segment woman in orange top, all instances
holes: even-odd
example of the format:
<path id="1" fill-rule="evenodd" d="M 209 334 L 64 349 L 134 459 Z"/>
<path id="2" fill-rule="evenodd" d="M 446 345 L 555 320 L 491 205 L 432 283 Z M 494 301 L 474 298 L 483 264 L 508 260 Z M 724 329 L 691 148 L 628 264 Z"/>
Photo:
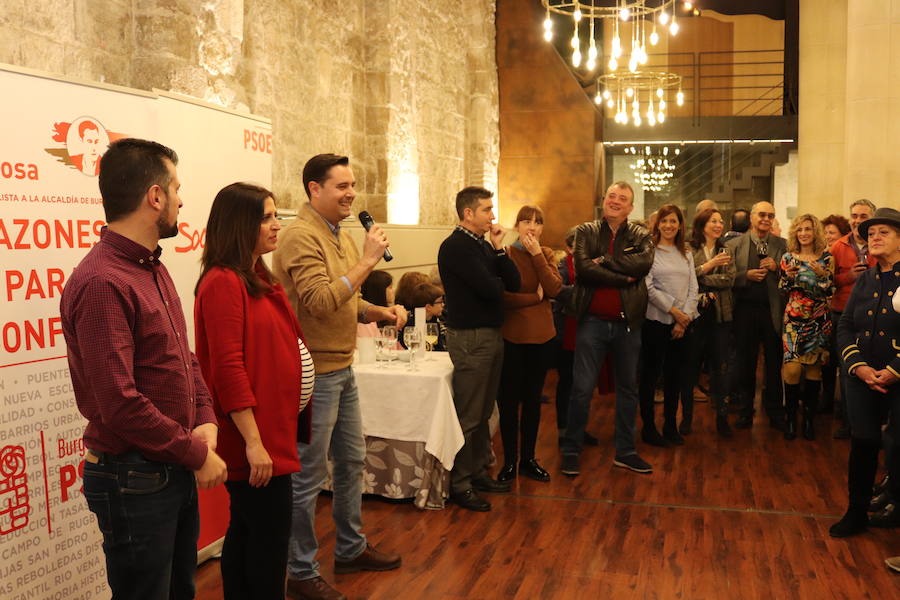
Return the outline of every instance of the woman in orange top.
<path id="1" fill-rule="evenodd" d="M 562 286 L 562 280 L 556 267 L 553 252 L 550 248 L 540 246 L 539 240 L 543 229 L 543 213 L 539 207 L 526 205 L 519 210 L 514 227 L 520 238 L 506 250 L 519 270 L 522 285 L 517 293 L 504 292 L 505 317 L 502 332 L 504 339 L 504 358 L 498 402 L 501 433 L 504 451 L 504 465 L 498 475 L 498 481 L 510 481 L 519 473 L 538 481 L 550 481 L 549 473 L 540 466 L 534 455 L 540 417 L 540 399 L 546 372 L 550 363 L 555 328 L 549 299 L 556 296 Z"/>

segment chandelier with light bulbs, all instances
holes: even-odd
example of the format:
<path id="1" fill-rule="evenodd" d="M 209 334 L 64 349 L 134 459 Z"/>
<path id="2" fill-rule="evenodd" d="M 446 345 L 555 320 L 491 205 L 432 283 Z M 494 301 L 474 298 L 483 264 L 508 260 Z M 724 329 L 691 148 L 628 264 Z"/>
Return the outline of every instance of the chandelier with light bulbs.
<path id="1" fill-rule="evenodd" d="M 693 2 L 680 0 L 541 0 L 546 12 L 544 23 L 544 39 L 550 43 L 554 36 L 551 12 L 572 17 L 574 30 L 570 45 L 572 49 L 571 64 L 576 69 L 581 68 L 583 60 L 581 32 L 588 33 L 587 58 L 583 66 L 591 73 L 597 68 L 598 55 L 595 28 L 603 31 L 604 19 L 612 23 L 613 36 L 611 40 L 607 71 L 597 76 L 597 91 L 594 99 L 597 104 L 605 104 L 608 111 L 613 112 L 616 123 L 628 124 L 630 111 L 632 124 L 639 126 L 644 122 L 651 126 L 665 121 L 667 104 L 674 92 L 676 105 L 683 106 L 682 77 L 674 73 L 641 69 L 648 61 L 647 44 L 655 46 L 660 40 L 660 32 L 674 36 L 679 30 L 676 13 L 676 3 L 688 10 L 693 10 Z M 630 36 L 630 49 L 626 63 L 622 35 Z"/>
<path id="2" fill-rule="evenodd" d="M 662 191 L 668 187 L 670 181 L 674 175 L 676 168 L 675 158 L 680 154 L 680 148 L 675 148 L 671 155 L 668 145 L 654 152 L 648 144 L 641 153 L 635 146 L 625 148 L 625 153 L 635 156 L 635 162 L 628 164 L 644 190 L 648 190 L 656 192 Z"/>

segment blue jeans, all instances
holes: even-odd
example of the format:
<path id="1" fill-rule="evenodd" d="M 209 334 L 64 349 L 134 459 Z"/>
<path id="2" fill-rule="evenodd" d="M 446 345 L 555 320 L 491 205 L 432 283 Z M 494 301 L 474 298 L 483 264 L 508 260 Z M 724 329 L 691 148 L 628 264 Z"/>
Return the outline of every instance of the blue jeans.
<path id="1" fill-rule="evenodd" d="M 603 320 L 588 314 L 578 324 L 573 372 L 573 386 L 568 409 L 567 427 L 562 443 L 562 454 L 579 454 L 583 444 L 584 432 L 588 419 L 590 403 L 599 373 L 607 353 L 611 352 L 613 356 L 616 402 L 615 425 L 615 440 L 616 456 L 626 456 L 636 454 L 635 442 L 636 416 L 638 404 L 637 377 L 637 366 L 641 345 L 641 328 L 630 329 L 626 322 Z"/>
<path id="2" fill-rule="evenodd" d="M 84 495 L 90 509 L 96 516 L 103 539 L 108 581 L 115 599 L 163 600 L 195 598 L 194 576 L 196 568 L 199 521 L 197 489 L 193 472 L 180 466 L 146 461 L 134 452 L 120 462 L 84 463 Z"/>
<path id="3" fill-rule="evenodd" d="M 336 528 L 335 558 L 342 560 L 353 560 L 365 550 L 367 542 L 361 531 L 362 472 L 364 467 L 366 450 L 362 430 L 358 393 L 352 369 L 348 367 L 329 373 L 316 375 L 313 397 L 310 407 L 312 418 L 311 440 L 309 444 L 298 443 L 301 471 L 292 475 L 293 501 L 292 527 L 288 558 L 288 575 L 301 581 L 319 576 L 319 564 L 316 558 L 318 544 L 315 533 L 316 500 L 327 475 L 326 459 L 329 454 L 333 464 L 333 497 L 332 510 Z"/>

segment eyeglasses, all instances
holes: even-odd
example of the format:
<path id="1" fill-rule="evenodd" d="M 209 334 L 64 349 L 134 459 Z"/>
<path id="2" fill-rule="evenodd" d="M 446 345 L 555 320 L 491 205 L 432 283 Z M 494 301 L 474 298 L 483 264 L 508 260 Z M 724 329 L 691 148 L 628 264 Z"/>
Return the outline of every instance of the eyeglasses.
<path id="1" fill-rule="evenodd" d="M 774 214 L 776 213 L 766 212 L 758 212 L 755 214 L 757 214 L 759 218 L 763 218 L 774 219 L 776 215 Z"/>

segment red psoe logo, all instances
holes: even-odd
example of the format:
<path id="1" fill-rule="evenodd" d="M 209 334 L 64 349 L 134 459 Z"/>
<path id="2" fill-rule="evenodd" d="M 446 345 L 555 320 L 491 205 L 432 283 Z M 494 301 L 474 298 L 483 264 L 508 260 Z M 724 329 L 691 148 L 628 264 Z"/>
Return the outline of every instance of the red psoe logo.
<path id="1" fill-rule="evenodd" d="M 0 452 L 0 535 L 5 535 L 23 528 L 28 524 L 30 510 L 26 468 L 25 449 L 21 446 L 5 446 Z"/>

